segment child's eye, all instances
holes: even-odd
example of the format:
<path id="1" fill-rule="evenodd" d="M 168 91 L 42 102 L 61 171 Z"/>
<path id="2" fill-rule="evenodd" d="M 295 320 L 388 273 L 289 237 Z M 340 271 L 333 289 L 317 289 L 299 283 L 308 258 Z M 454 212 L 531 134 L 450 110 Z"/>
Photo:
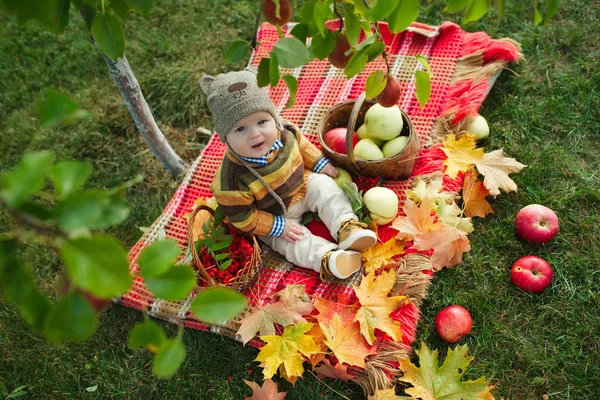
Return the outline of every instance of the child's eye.
<path id="1" fill-rule="evenodd" d="M 264 120 L 261 120 L 257 123 L 260 125 L 261 125 L 267 122 L 267 121 L 263 119 Z"/>
<path id="2" fill-rule="evenodd" d="M 245 129 L 245 127 L 239 127 L 234 131 L 239 132 L 243 132 Z"/>

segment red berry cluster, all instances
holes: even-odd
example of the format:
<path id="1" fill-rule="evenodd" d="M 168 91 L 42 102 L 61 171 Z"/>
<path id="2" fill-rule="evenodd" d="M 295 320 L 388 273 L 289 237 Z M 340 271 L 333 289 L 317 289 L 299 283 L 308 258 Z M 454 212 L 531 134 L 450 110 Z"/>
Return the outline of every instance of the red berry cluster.
<path id="1" fill-rule="evenodd" d="M 380 178 L 381 177 L 375 176 L 377 177 L 368 177 L 360 176 L 354 181 L 357 185 L 359 191 L 363 191 L 365 192 L 372 188 L 376 186 Z"/>
<path id="2" fill-rule="evenodd" d="M 241 269 L 249 262 L 254 250 L 250 238 L 234 228 L 230 227 L 229 232 L 233 237 L 233 241 L 226 251 L 232 259 L 231 264 L 224 270 L 219 270 L 216 263 L 206 248 L 202 249 L 198 256 L 204 268 L 210 277 L 218 283 L 227 284 L 238 277 Z M 205 287 L 209 284 L 200 278 L 199 285 Z M 220 262 L 226 262 L 226 259 Z"/>

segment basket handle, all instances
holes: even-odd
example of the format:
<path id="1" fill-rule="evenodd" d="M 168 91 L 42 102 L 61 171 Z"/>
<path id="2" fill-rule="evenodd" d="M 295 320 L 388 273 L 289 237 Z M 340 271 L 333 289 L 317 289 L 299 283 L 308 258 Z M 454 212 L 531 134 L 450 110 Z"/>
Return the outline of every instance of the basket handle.
<path id="1" fill-rule="evenodd" d="M 196 266 L 197 266 L 199 271 L 202 276 L 208 283 L 212 287 L 217 285 L 213 279 L 206 271 L 197 253 L 195 246 L 193 227 L 194 222 L 197 214 L 202 211 L 208 211 L 214 219 L 215 211 L 211 207 L 204 205 L 200 205 L 195 208 L 190 216 L 188 223 L 188 244 L 192 256 Z"/>
<path id="2" fill-rule="evenodd" d="M 352 138 L 357 119 L 363 103 L 366 97 L 366 92 L 362 92 L 360 96 L 356 100 L 352 109 L 349 119 L 347 128 L 346 145 L 346 152 L 352 168 L 354 173 L 357 175 L 360 175 L 360 170 L 357 164 L 354 156 L 352 142 Z"/>

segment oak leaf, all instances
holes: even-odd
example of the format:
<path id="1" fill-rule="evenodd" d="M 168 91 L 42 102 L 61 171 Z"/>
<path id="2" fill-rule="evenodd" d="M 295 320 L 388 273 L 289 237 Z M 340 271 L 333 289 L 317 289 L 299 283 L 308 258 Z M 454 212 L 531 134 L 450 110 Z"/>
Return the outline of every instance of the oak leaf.
<path id="1" fill-rule="evenodd" d="M 481 159 L 474 163 L 479 171 L 484 177 L 484 185 L 489 191 L 490 195 L 496 197 L 500 192 L 499 188 L 506 192 L 517 191 L 517 185 L 508 175 L 509 173 L 518 172 L 527 165 L 520 163 L 513 158 L 504 157 L 502 148 L 485 154 Z"/>
<path id="2" fill-rule="evenodd" d="M 404 390 L 412 399 L 433 400 L 493 400 L 494 396 L 490 393 L 494 386 L 486 381 L 484 376 L 474 381 L 461 381 L 462 376 L 465 372 L 473 357 L 468 355 L 468 347 L 464 345 L 448 350 L 448 354 L 442 366 L 438 366 L 438 350 L 431 351 L 423 342 L 421 348 L 415 352 L 419 357 L 419 368 L 406 359 L 399 359 L 399 368 L 405 373 L 399 380 L 409 383 L 414 386 Z"/>
<path id="3" fill-rule="evenodd" d="M 421 178 L 417 178 L 412 189 L 406 191 L 407 197 L 416 203 L 420 203 L 425 198 L 429 198 L 433 203 L 437 203 L 438 200 L 446 201 L 454 198 L 454 194 L 449 192 L 444 192 L 443 181 L 440 176 L 427 182 Z"/>
<path id="4" fill-rule="evenodd" d="M 435 217 L 432 203 L 428 198 L 424 198 L 419 205 L 408 198 L 403 205 L 403 209 L 406 216 L 402 217 L 397 217 L 393 222 L 391 226 L 394 229 L 398 231 L 397 238 L 405 238 L 409 240 L 413 240 L 422 234 L 434 230 L 438 229 L 438 227 L 435 223 Z"/>
<path id="5" fill-rule="evenodd" d="M 250 314 L 243 318 L 240 322 L 240 326 L 237 332 L 241 337 L 244 344 L 253 338 L 258 333 L 262 336 L 275 334 L 275 323 L 284 327 L 288 325 L 306 321 L 303 315 L 308 315 L 312 312 L 313 308 L 310 298 L 306 295 L 304 285 L 292 285 L 275 294 L 280 298 L 276 302 L 268 304 L 264 306 L 259 306 Z"/>
<path id="6" fill-rule="evenodd" d="M 462 231 L 467 233 L 471 233 L 474 229 L 470 218 L 462 216 L 463 212 L 453 200 L 452 203 L 449 203 L 439 200 L 435 208 L 435 211 L 440 221 L 450 226 L 458 229 Z"/>
<path id="7" fill-rule="evenodd" d="M 470 170 L 465 176 L 463 184 L 462 195 L 463 203 L 465 211 L 465 215 L 468 217 L 479 217 L 483 218 L 490 213 L 494 213 L 493 209 L 485 197 L 490 194 L 482 181 L 478 181 L 477 178 L 479 175 L 476 170 Z"/>
<path id="8" fill-rule="evenodd" d="M 475 136 L 470 134 L 465 135 L 457 140 L 455 134 L 451 134 L 443 143 L 442 149 L 448 158 L 443 162 L 446 167 L 445 174 L 450 176 L 452 179 L 456 178 L 458 172 L 465 172 L 471 169 L 475 164 L 481 160 L 484 155 L 483 149 L 479 148 L 475 148 Z"/>
<path id="9" fill-rule="evenodd" d="M 278 388 L 276 383 L 270 379 L 265 379 L 262 388 L 257 383 L 244 380 L 244 381 L 252 390 L 252 396 L 244 399 L 246 400 L 284 400 L 286 396 L 287 392 L 278 392 Z"/>
<path id="10" fill-rule="evenodd" d="M 393 237 L 385 243 L 378 243 L 374 246 L 362 252 L 361 254 L 363 261 L 363 266 L 367 274 L 373 271 L 389 264 L 394 263 L 393 257 L 404 253 L 405 249 L 405 242 Z"/>
<path id="11" fill-rule="evenodd" d="M 355 376 L 348 374 L 348 366 L 343 364 L 339 362 L 334 366 L 332 366 L 329 360 L 325 359 L 323 363 L 314 369 L 317 374 L 317 378 L 327 378 L 338 379 L 342 380 L 346 382 L 350 380 L 354 380 Z"/>
<path id="12" fill-rule="evenodd" d="M 311 355 L 319 352 L 319 347 L 315 342 L 312 336 L 305 334 L 312 328 L 313 324 L 308 322 L 301 322 L 294 325 L 287 326 L 281 336 L 275 335 L 263 336 L 259 337 L 267 344 L 261 348 L 255 361 L 260 361 L 263 368 L 263 374 L 265 379 L 270 379 L 277 371 L 281 365 L 285 376 L 288 380 L 301 377 L 304 371 L 303 362 L 308 359 Z"/>
<path id="13" fill-rule="evenodd" d="M 341 362 L 351 365 L 366 368 L 365 358 L 370 355 L 376 354 L 376 346 L 372 344 L 368 344 L 361 334 L 359 322 L 345 323 L 340 315 L 335 314 L 333 318 L 327 323 L 318 322 L 325 337 L 324 342 L 337 358 Z"/>
<path id="14" fill-rule="evenodd" d="M 394 341 L 400 341 L 402 337 L 399 322 L 390 318 L 390 314 L 400 305 L 406 303 L 409 299 L 405 296 L 388 296 L 389 292 L 395 284 L 397 277 L 395 268 L 381 273 L 377 278 L 374 271 L 363 278 L 359 286 L 353 285 L 355 293 L 361 305 L 357 312 L 354 320 L 359 322 L 361 334 L 371 346 L 375 341 L 375 328 L 387 333 Z"/>
<path id="15" fill-rule="evenodd" d="M 431 260 L 434 271 L 438 271 L 444 267 L 450 267 L 462 262 L 462 257 L 463 253 L 470 251 L 470 243 L 466 233 L 456 228 L 449 226 L 441 222 L 436 224 L 439 229 L 420 236 L 415 240 L 413 246 L 418 250 L 428 250 L 433 249 L 433 253 Z"/>

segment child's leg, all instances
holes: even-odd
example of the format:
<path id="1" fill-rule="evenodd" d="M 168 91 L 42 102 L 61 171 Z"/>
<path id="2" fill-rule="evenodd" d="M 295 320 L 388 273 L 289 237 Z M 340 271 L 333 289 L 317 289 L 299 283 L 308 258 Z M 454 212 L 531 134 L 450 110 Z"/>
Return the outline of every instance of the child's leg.
<path id="1" fill-rule="evenodd" d="M 271 247 L 272 249 L 281 254 L 290 262 L 296 265 L 319 272 L 321 271 L 321 262 L 326 253 L 336 248 L 337 245 L 311 233 L 307 228 L 301 240 L 291 243 L 279 237 L 265 236 L 260 236 L 259 239 Z"/>

